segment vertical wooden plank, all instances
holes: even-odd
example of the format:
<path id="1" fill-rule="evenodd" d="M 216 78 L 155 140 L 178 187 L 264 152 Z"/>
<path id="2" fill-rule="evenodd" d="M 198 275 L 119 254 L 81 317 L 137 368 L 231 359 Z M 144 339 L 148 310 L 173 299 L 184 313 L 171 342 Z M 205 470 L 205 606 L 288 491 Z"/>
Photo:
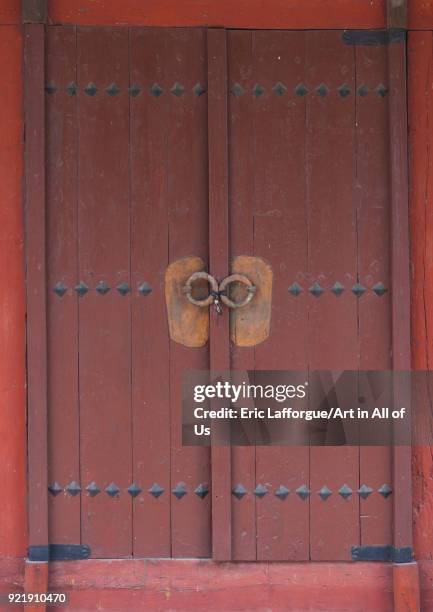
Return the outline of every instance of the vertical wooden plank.
<path id="1" fill-rule="evenodd" d="M 79 300 L 79 363 L 81 447 L 81 480 L 83 489 L 95 482 L 100 491 L 95 496 L 88 489 L 82 492 L 82 541 L 90 546 L 94 557 L 121 557 L 131 555 L 131 498 L 126 490 L 131 483 L 131 318 L 129 152 L 128 31 L 123 28 L 79 28 L 77 42 L 79 97 L 78 125 L 79 133 L 79 203 L 78 220 L 80 252 L 78 282 L 84 283 L 89 289 Z M 111 288 L 108 293 L 98 293 L 95 288 L 103 281 Z M 125 296 L 119 290 L 125 283 L 128 288 Z M 110 485 L 120 490 L 110 496 Z"/>
<path id="2" fill-rule="evenodd" d="M 41 24 L 25 25 L 24 32 L 25 51 L 24 59 L 26 148 L 25 153 L 25 171 L 26 175 L 25 188 L 27 267 L 27 359 L 28 367 L 28 502 L 30 510 L 29 515 L 29 545 L 48 546 L 47 466 L 47 352 L 46 329 L 46 260 L 45 245 L 46 241 L 45 190 L 45 108 L 44 91 L 45 69 L 45 27 Z"/>
<path id="3" fill-rule="evenodd" d="M 47 33 L 47 64 L 46 87 L 47 120 L 47 292 L 48 352 L 48 407 L 49 429 L 49 485 L 52 492 L 49 496 L 50 520 L 50 542 L 80 544 L 80 494 L 76 487 L 80 482 L 79 449 L 78 348 L 78 298 L 74 290 L 77 281 L 78 269 L 77 206 L 77 174 L 78 162 L 77 151 L 76 38 L 76 29 L 72 27 L 50 27 Z M 58 484 L 63 490 L 60 494 L 56 490 Z"/>
<path id="4" fill-rule="evenodd" d="M 307 113 L 307 160 L 310 286 L 317 282 L 325 290 L 319 297 L 309 294 L 309 360 L 311 369 L 358 369 L 359 357 L 357 299 L 351 289 L 358 282 L 356 213 L 353 198 L 355 114 L 354 67 L 353 49 L 343 44 L 340 32 L 309 32 L 307 36 L 307 86 L 310 90 Z M 357 491 L 359 484 L 358 447 L 318 447 L 312 446 L 310 458 L 311 518 L 310 551 L 311 560 L 346 560 L 351 558 L 351 547 L 359 541 L 359 509 L 358 496 L 354 494 L 345 500 L 338 491 L 345 483 L 353 492 Z M 344 292 L 338 297 L 330 290 L 337 281 L 344 286 Z M 330 489 L 333 495 L 322 498 L 319 493 L 324 486 Z M 344 96 L 339 88 L 346 85 L 351 94 Z"/>
<path id="5" fill-rule="evenodd" d="M 166 52 L 171 35 L 165 30 L 136 28 L 130 32 L 130 100 L 131 118 L 130 131 L 131 147 L 132 259 L 133 316 L 132 325 L 133 468 L 133 481 L 142 491 L 133 501 L 133 554 L 142 557 L 167 557 L 171 556 L 170 513 L 171 502 L 170 481 L 170 417 L 169 362 L 169 339 L 165 312 L 164 289 L 164 275 L 168 262 L 169 237 L 168 226 L 168 187 L 167 146 L 169 135 L 168 118 L 170 97 L 169 86 L 166 76 L 167 66 L 175 61 L 173 55 Z M 150 90 L 151 86 L 164 88 L 162 95 L 153 95 Z M 136 290 L 148 283 L 151 293 L 147 294 Z M 148 492 L 156 484 L 155 496 Z M 158 487 L 164 491 L 159 496 Z"/>
<path id="6" fill-rule="evenodd" d="M 205 31 L 198 29 L 168 29 L 167 56 L 174 59 L 166 64 L 165 80 L 163 87 L 169 98 L 169 110 L 166 147 L 168 184 L 166 197 L 169 209 L 169 262 L 194 254 L 206 262 L 208 258 L 207 166 L 207 95 L 199 91 L 207 89 L 206 48 Z M 171 556 L 176 557 L 211 557 L 210 493 L 201 498 L 195 491 L 201 485 L 206 488 L 210 488 L 210 453 L 208 447 L 182 447 L 182 377 L 185 370 L 207 370 L 209 366 L 209 346 L 192 349 L 170 341 L 170 408 L 171 430 L 171 523 L 172 541 Z"/>
<path id="7" fill-rule="evenodd" d="M 222 280 L 229 273 L 228 210 L 228 170 L 227 119 L 227 35 L 224 29 L 208 30 L 207 37 L 208 71 L 208 124 L 209 158 L 209 263 L 213 276 L 218 280 Z M 212 555 L 215 560 L 231 560 L 231 447 L 218 444 L 212 446 Z M 220 315 L 211 307 L 210 312 L 210 369 L 214 371 L 230 370 L 229 327 L 229 314 L 226 308 Z"/>

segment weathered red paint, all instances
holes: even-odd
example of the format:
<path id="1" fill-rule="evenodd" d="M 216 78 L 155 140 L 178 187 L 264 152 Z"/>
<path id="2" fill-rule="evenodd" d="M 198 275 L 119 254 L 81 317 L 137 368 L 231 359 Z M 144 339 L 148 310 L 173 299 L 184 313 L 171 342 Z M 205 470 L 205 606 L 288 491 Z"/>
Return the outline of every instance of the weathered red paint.
<path id="1" fill-rule="evenodd" d="M 0 24 L 5 25 L 19 24 L 21 17 L 21 0 L 2 0 L 0 7 Z"/>

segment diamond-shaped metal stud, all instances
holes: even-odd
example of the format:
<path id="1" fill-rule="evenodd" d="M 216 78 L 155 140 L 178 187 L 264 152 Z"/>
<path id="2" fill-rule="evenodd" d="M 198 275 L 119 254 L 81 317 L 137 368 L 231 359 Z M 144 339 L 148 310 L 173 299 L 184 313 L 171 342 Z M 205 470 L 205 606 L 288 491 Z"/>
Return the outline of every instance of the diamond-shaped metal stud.
<path id="1" fill-rule="evenodd" d="M 173 495 L 178 499 L 180 499 L 184 497 L 187 493 L 185 483 L 181 482 L 175 486 L 172 490 Z"/>
<path id="2" fill-rule="evenodd" d="M 286 93 L 287 89 L 285 85 L 283 83 L 279 82 L 277 82 L 272 88 L 276 95 L 281 96 L 282 96 Z"/>
<path id="3" fill-rule="evenodd" d="M 105 281 L 100 281 L 102 282 L 99 282 L 96 288 L 96 290 L 99 294 L 104 295 L 110 291 L 110 287 L 108 285 Z"/>
<path id="4" fill-rule="evenodd" d="M 253 492 L 256 497 L 262 498 L 267 494 L 268 490 L 264 485 L 260 484 L 258 484 L 254 490 Z"/>
<path id="5" fill-rule="evenodd" d="M 344 292 L 344 288 L 342 284 L 337 281 L 333 286 L 331 289 L 332 293 L 337 297 L 342 296 L 340 295 Z"/>
<path id="6" fill-rule="evenodd" d="M 134 483 L 132 483 L 128 488 L 127 490 L 128 492 L 131 496 L 133 498 L 137 497 L 142 491 L 143 490 Z"/>
<path id="7" fill-rule="evenodd" d="M 297 96 L 303 97 L 307 95 L 308 93 L 308 89 L 302 82 L 295 87 L 295 92 Z"/>
<path id="8" fill-rule="evenodd" d="M 310 493 L 310 491 L 308 487 L 304 484 L 297 489 L 296 490 L 297 495 L 303 500 L 305 500 L 309 497 Z"/>
<path id="9" fill-rule="evenodd" d="M 389 497 L 391 495 L 392 491 L 391 487 L 387 484 L 383 484 L 378 490 L 378 491 L 385 499 Z"/>
<path id="10" fill-rule="evenodd" d="M 316 93 L 321 97 L 326 97 L 326 96 L 329 92 L 329 90 L 325 83 L 321 83 L 316 89 Z"/>
<path id="11" fill-rule="evenodd" d="M 198 82 L 193 88 L 193 93 L 198 97 L 202 96 L 206 91 L 204 87 Z"/>
<path id="12" fill-rule="evenodd" d="M 53 289 L 53 290 L 59 297 L 63 297 L 67 290 L 67 286 L 62 282 L 58 282 Z"/>
<path id="13" fill-rule="evenodd" d="M 147 282 L 144 282 L 139 286 L 138 290 L 141 295 L 145 296 L 149 295 L 152 291 L 152 287 Z"/>
<path id="14" fill-rule="evenodd" d="M 358 282 L 352 287 L 352 291 L 355 296 L 359 298 L 360 297 L 365 293 L 366 289 L 363 285 Z"/>
<path id="15" fill-rule="evenodd" d="M 244 94 L 244 90 L 240 84 L 239 83 L 235 83 L 231 89 L 231 93 L 236 97 L 239 97 L 243 95 Z"/>
<path id="16" fill-rule="evenodd" d="M 51 82 L 48 82 L 45 88 L 45 89 L 48 94 L 52 94 L 56 93 L 58 89 L 56 85 L 53 81 L 49 81 Z"/>
<path id="17" fill-rule="evenodd" d="M 380 297 L 382 296 L 388 291 L 384 284 L 380 282 L 378 282 L 378 283 L 374 285 L 372 289 L 376 295 Z"/>
<path id="18" fill-rule="evenodd" d="M 351 91 L 348 85 L 346 84 L 342 84 L 338 89 L 339 95 L 343 98 L 345 98 L 349 96 Z"/>
<path id="19" fill-rule="evenodd" d="M 366 97 L 368 94 L 368 87 L 365 85 L 361 85 L 358 89 L 358 95 L 362 97 Z"/>
<path id="20" fill-rule="evenodd" d="M 247 491 L 243 486 L 243 485 L 239 483 L 232 489 L 232 494 L 239 500 L 243 498 L 246 495 Z"/>
<path id="21" fill-rule="evenodd" d="M 199 484 L 197 488 L 194 491 L 194 492 L 199 498 L 204 499 L 209 492 L 209 488 L 208 487 L 206 484 Z"/>
<path id="22" fill-rule="evenodd" d="M 94 481 L 93 480 L 86 488 L 87 492 L 89 493 L 90 497 L 95 497 L 99 492 L 100 494 L 100 489 Z"/>
<path id="23" fill-rule="evenodd" d="M 280 485 L 276 491 L 275 492 L 275 496 L 277 496 L 282 501 L 286 499 L 290 492 L 290 490 L 286 487 L 284 485 Z"/>
<path id="24" fill-rule="evenodd" d="M 120 90 L 116 83 L 113 83 L 109 85 L 106 90 L 107 94 L 112 97 L 117 95 L 120 91 Z"/>
<path id="25" fill-rule="evenodd" d="M 56 481 L 55 482 L 49 485 L 48 484 L 48 489 L 51 494 L 55 497 L 60 494 L 63 490 L 63 489 L 60 484 Z"/>
<path id="26" fill-rule="evenodd" d="M 385 98 L 388 93 L 388 90 L 381 82 L 376 89 L 377 94 L 381 97 L 383 98 L 384 96 Z"/>
<path id="27" fill-rule="evenodd" d="M 317 298 L 321 296 L 323 294 L 324 290 L 320 285 L 319 283 L 315 282 L 309 289 L 309 291 L 313 296 Z"/>
<path id="28" fill-rule="evenodd" d="M 171 93 L 177 97 L 181 97 L 184 94 L 185 90 L 185 89 L 180 83 L 176 82 L 171 89 Z"/>
<path id="29" fill-rule="evenodd" d="M 141 91 L 141 87 L 137 84 L 132 84 L 129 89 L 129 92 L 132 97 L 136 97 L 140 95 Z"/>
<path id="30" fill-rule="evenodd" d="M 95 96 L 98 90 L 96 86 L 93 82 L 90 82 L 84 89 L 85 93 L 89 96 Z"/>
<path id="31" fill-rule="evenodd" d="M 161 96 L 163 94 L 163 90 L 161 86 L 157 83 L 155 83 L 150 87 L 150 91 L 151 95 L 157 98 Z"/>
<path id="32" fill-rule="evenodd" d="M 325 485 L 318 491 L 318 494 L 321 498 L 324 502 L 325 501 L 332 495 L 332 491 Z"/>
<path id="33" fill-rule="evenodd" d="M 351 488 L 346 484 L 344 484 L 339 490 L 339 492 L 340 496 L 344 499 L 346 499 L 350 498 L 353 492 Z"/>
<path id="34" fill-rule="evenodd" d="M 296 282 L 294 282 L 289 288 L 288 290 L 292 295 L 296 297 L 301 294 L 303 290 L 301 286 Z"/>
<path id="35" fill-rule="evenodd" d="M 65 487 L 65 489 L 73 498 L 81 492 L 81 488 L 79 484 L 75 481 L 73 481 Z"/>
<path id="36" fill-rule="evenodd" d="M 364 484 L 358 489 L 358 494 L 362 499 L 366 499 L 373 493 L 373 489 Z"/>
<path id="37" fill-rule="evenodd" d="M 89 289 L 87 285 L 83 282 L 81 281 L 74 289 L 79 296 L 82 297 L 87 293 Z"/>
<path id="38" fill-rule="evenodd" d="M 105 492 L 111 497 L 113 498 L 117 496 L 118 496 L 120 490 L 114 482 L 112 482 L 105 488 Z"/>
<path id="39" fill-rule="evenodd" d="M 149 488 L 148 492 L 153 496 L 153 497 L 158 498 L 164 493 L 164 490 L 159 484 L 155 483 Z"/>
<path id="40" fill-rule="evenodd" d="M 129 285 L 125 282 L 124 283 L 120 283 L 116 288 L 119 293 L 123 296 L 127 295 L 129 293 L 130 289 Z"/>
<path id="41" fill-rule="evenodd" d="M 255 84 L 252 90 L 253 95 L 257 98 L 263 95 L 265 91 L 264 87 L 257 83 L 258 84 Z"/>
<path id="42" fill-rule="evenodd" d="M 71 82 L 67 85 L 66 90 L 67 94 L 72 97 L 76 95 L 78 90 L 78 87 L 76 83 L 75 82 Z"/>

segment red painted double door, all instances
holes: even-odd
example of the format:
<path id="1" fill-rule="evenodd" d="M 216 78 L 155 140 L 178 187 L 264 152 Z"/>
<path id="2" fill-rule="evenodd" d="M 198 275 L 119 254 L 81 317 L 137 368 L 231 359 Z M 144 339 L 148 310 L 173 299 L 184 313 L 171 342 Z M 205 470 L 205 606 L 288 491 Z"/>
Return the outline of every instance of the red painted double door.
<path id="1" fill-rule="evenodd" d="M 181 379 L 184 369 L 209 369 L 209 348 L 188 348 L 170 341 L 165 307 L 164 274 L 170 262 L 193 254 L 209 261 L 207 49 L 205 30 L 51 26 L 47 36 L 47 229 L 48 277 L 49 522 L 51 543 L 89 544 L 93 557 L 210 557 L 212 553 L 211 454 L 209 448 L 181 447 Z M 338 31 L 227 31 L 227 80 L 230 255 L 258 255 L 271 265 L 274 277 L 270 338 L 253 348 L 230 347 L 232 369 L 390 369 L 391 363 L 390 282 L 390 198 L 388 190 L 388 90 L 385 46 L 348 45 Z M 352 545 L 391 545 L 392 507 L 391 450 L 383 447 L 286 447 L 235 447 L 231 449 L 231 488 L 245 493 L 231 496 L 232 560 L 350 560 Z M 275 495 L 281 485 L 290 491 L 286 496 Z"/>

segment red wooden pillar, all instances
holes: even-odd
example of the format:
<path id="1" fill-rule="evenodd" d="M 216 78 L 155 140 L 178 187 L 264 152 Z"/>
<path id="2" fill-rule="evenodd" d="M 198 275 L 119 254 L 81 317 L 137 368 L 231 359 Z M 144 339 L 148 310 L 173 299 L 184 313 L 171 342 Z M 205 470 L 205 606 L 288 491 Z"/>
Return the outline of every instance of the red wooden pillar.
<path id="1" fill-rule="evenodd" d="M 0 4 L 0 61 L 2 68 L 0 95 L 0 254 L 1 267 L 0 288 L 0 416 L 0 487 L 2 502 L 0 517 L 0 558 L 25 556 L 27 540 L 26 534 L 25 401 L 25 322 L 23 228 L 22 199 L 23 149 L 22 89 L 22 34 L 20 25 L 20 0 L 4 0 Z"/>

